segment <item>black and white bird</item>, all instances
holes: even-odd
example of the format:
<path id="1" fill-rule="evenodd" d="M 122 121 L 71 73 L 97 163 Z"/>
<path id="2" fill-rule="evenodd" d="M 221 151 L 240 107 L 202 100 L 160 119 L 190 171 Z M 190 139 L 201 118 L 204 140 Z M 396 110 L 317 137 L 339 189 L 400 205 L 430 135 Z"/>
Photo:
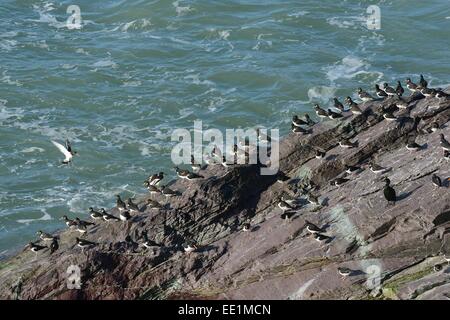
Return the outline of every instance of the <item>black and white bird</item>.
<path id="1" fill-rule="evenodd" d="M 397 93 L 395 89 L 391 87 L 390 87 L 388 83 L 384 83 L 383 85 L 383 89 L 385 93 L 389 96 L 393 96 L 397 95 Z"/>
<path id="2" fill-rule="evenodd" d="M 346 165 L 345 168 L 346 173 L 351 174 L 355 173 L 361 170 L 361 168 L 357 166 Z"/>
<path id="3" fill-rule="evenodd" d="M 440 146 L 441 146 L 443 150 L 448 151 L 450 151 L 450 144 L 445 138 L 444 134 L 441 133 L 440 136 Z"/>
<path id="4" fill-rule="evenodd" d="M 131 217 L 130 213 L 127 209 L 126 211 L 121 211 L 119 215 L 120 220 L 123 221 L 127 221 L 132 218 Z"/>
<path id="5" fill-rule="evenodd" d="M 174 167 L 175 170 L 178 177 L 183 179 L 187 179 L 188 176 L 190 172 L 189 171 L 184 169 L 180 169 L 179 167 Z"/>
<path id="6" fill-rule="evenodd" d="M 385 198 L 388 202 L 388 204 L 393 204 L 395 205 L 397 198 L 395 189 L 391 186 L 390 185 L 391 181 L 386 176 L 385 181 L 385 186 L 383 190 L 384 196 Z"/>
<path id="7" fill-rule="evenodd" d="M 344 279 L 346 277 L 351 275 L 352 274 L 352 270 L 348 268 L 344 267 L 338 267 L 338 272 L 340 276 L 341 274 L 342 279 Z"/>
<path id="8" fill-rule="evenodd" d="M 98 211 L 94 210 L 94 208 L 92 207 L 89 208 L 89 213 L 92 219 L 97 220 L 102 219 L 103 217 L 103 215 Z"/>
<path id="9" fill-rule="evenodd" d="M 170 197 L 178 195 L 178 192 L 175 191 L 166 186 L 162 186 L 161 189 L 162 194 L 166 196 L 166 197 Z"/>
<path id="10" fill-rule="evenodd" d="M 414 93 L 415 92 L 417 91 L 418 87 L 418 85 L 412 82 L 410 78 L 407 78 L 406 81 L 406 85 L 408 89 L 409 90 Z"/>
<path id="11" fill-rule="evenodd" d="M 95 225 L 95 223 L 82 220 L 76 216 L 75 221 L 77 224 L 77 226 L 88 227 L 94 225 Z"/>
<path id="12" fill-rule="evenodd" d="M 330 109 L 328 109 L 328 117 L 333 120 L 336 119 L 344 118 L 342 117 L 344 116 L 340 113 L 335 112 Z"/>
<path id="13" fill-rule="evenodd" d="M 314 237 L 315 240 L 321 243 L 329 243 L 332 239 L 332 237 L 325 235 L 321 233 L 312 233 Z"/>
<path id="14" fill-rule="evenodd" d="M 400 81 L 397 81 L 397 85 L 396 90 L 397 95 L 400 97 L 404 94 L 404 88 L 402 86 Z"/>
<path id="15" fill-rule="evenodd" d="M 156 201 L 151 199 L 147 199 L 147 208 L 152 209 L 159 209 L 163 207 L 160 203 Z"/>
<path id="16" fill-rule="evenodd" d="M 322 233 L 326 232 L 326 230 L 322 228 L 321 228 L 307 220 L 305 220 L 305 224 L 306 228 L 307 231 L 312 234 L 317 233 Z"/>
<path id="17" fill-rule="evenodd" d="M 382 98 L 384 98 L 388 96 L 382 89 L 381 90 L 378 84 L 375 84 L 375 88 L 377 97 Z"/>
<path id="18" fill-rule="evenodd" d="M 424 78 L 422 74 L 420 76 L 419 85 L 423 88 L 427 88 L 428 84 L 428 83 Z"/>
<path id="19" fill-rule="evenodd" d="M 163 180 L 164 176 L 164 172 L 160 172 L 155 174 L 154 174 L 148 177 L 147 180 L 148 181 L 150 185 L 158 185 L 161 180 Z"/>
<path id="20" fill-rule="evenodd" d="M 321 159 L 325 158 L 326 154 L 326 152 L 320 149 L 316 149 L 315 156 L 316 159 Z"/>
<path id="21" fill-rule="evenodd" d="M 291 221 L 292 217 L 297 213 L 294 211 L 287 211 L 283 212 L 280 216 L 280 218 L 284 220 L 286 222 L 287 222 Z"/>
<path id="22" fill-rule="evenodd" d="M 190 172 L 187 177 L 187 181 L 188 180 L 203 179 L 205 177 L 194 172 Z"/>
<path id="23" fill-rule="evenodd" d="M 372 162 L 372 163 L 369 164 L 369 166 L 370 170 L 374 173 L 381 174 L 385 172 L 386 170 L 387 169 L 377 164 Z"/>
<path id="24" fill-rule="evenodd" d="M 422 146 L 416 143 L 414 139 L 412 140 L 410 140 L 406 145 L 407 150 L 414 151 L 418 151 L 422 149 Z"/>
<path id="25" fill-rule="evenodd" d="M 81 239 L 77 237 L 76 239 L 76 243 L 83 251 L 86 248 L 91 247 L 97 245 L 97 243 L 93 242 L 83 239 Z"/>
<path id="26" fill-rule="evenodd" d="M 285 182 L 290 180 L 291 178 L 284 173 L 285 172 L 279 171 L 277 174 L 276 178 L 278 183 L 285 183 Z"/>
<path id="27" fill-rule="evenodd" d="M 194 156 L 195 155 L 191 155 L 191 167 L 194 172 L 198 172 L 201 168 L 201 164 L 200 163 L 196 163 Z"/>
<path id="28" fill-rule="evenodd" d="M 383 114 L 383 118 L 387 120 L 388 121 L 396 121 L 397 119 L 397 118 L 392 112 L 388 111 L 384 111 Z"/>
<path id="29" fill-rule="evenodd" d="M 76 232 L 77 231 L 82 234 L 86 234 L 87 232 L 88 231 L 86 226 L 84 225 L 78 224 L 76 228 Z"/>
<path id="30" fill-rule="evenodd" d="M 442 181 L 440 177 L 435 174 L 433 174 L 432 177 L 432 183 L 437 187 L 442 187 Z"/>
<path id="31" fill-rule="evenodd" d="M 295 208 L 291 206 L 291 205 L 284 201 L 280 199 L 280 201 L 278 203 L 278 207 L 284 212 L 288 210 L 292 210 Z"/>
<path id="32" fill-rule="evenodd" d="M 435 97 L 441 100 L 442 100 L 446 99 L 450 97 L 450 95 L 441 90 L 435 90 Z"/>
<path id="33" fill-rule="evenodd" d="M 340 186 L 344 184 L 349 181 L 350 181 L 349 179 L 340 177 L 341 178 L 337 178 L 329 183 L 331 183 L 331 184 L 336 186 Z"/>
<path id="34" fill-rule="evenodd" d="M 320 206 L 321 204 L 318 197 L 309 192 L 306 194 L 306 198 L 308 202 L 315 205 Z"/>
<path id="35" fill-rule="evenodd" d="M 136 213 L 140 212 L 140 210 L 137 204 L 134 203 L 131 198 L 128 198 L 127 201 L 127 210 L 131 212 L 129 213 Z"/>
<path id="36" fill-rule="evenodd" d="M 324 118 L 328 117 L 328 112 L 324 109 L 321 108 L 319 104 L 315 104 L 314 107 L 316 114 L 319 118 Z"/>
<path id="37" fill-rule="evenodd" d="M 242 231 L 247 232 L 251 230 L 251 226 L 249 222 L 247 222 L 243 224 L 243 226 Z"/>
<path id="38" fill-rule="evenodd" d="M 51 141 L 65 157 L 63 161 L 61 162 L 64 164 L 69 164 L 72 160 L 75 153 L 72 149 L 69 141 L 67 140 L 66 139 L 66 144 L 65 146 L 55 141 Z"/>
<path id="39" fill-rule="evenodd" d="M 123 211 L 127 209 L 126 204 L 121 198 L 120 195 L 116 195 L 116 207 L 119 211 Z"/>
<path id="40" fill-rule="evenodd" d="M 161 192 L 161 190 L 156 186 L 151 184 L 147 181 L 145 181 L 144 184 L 148 190 L 149 190 L 150 194 L 160 194 Z"/>
<path id="41" fill-rule="evenodd" d="M 344 106 L 337 98 L 333 98 L 334 107 L 342 112 L 346 111 Z"/>
<path id="42" fill-rule="evenodd" d="M 193 252 L 199 248 L 195 245 L 195 244 L 191 242 L 187 242 L 182 245 L 183 246 L 183 250 L 187 253 L 189 253 Z"/>
<path id="43" fill-rule="evenodd" d="M 308 125 L 311 126 L 315 125 L 316 123 L 310 118 L 309 114 L 305 113 L 304 116 L 304 118 Z"/>
<path id="44" fill-rule="evenodd" d="M 339 141 L 339 145 L 343 148 L 353 148 L 358 147 L 358 141 L 352 142 L 349 140 L 344 138 Z"/>
<path id="45" fill-rule="evenodd" d="M 77 224 L 75 221 L 76 220 L 69 219 L 65 214 L 61 219 L 65 221 L 66 226 L 72 229 L 72 228 L 76 228 Z"/>
<path id="46" fill-rule="evenodd" d="M 357 93 L 359 98 L 363 101 L 365 102 L 367 101 L 371 101 L 375 99 L 367 92 L 362 89 L 363 88 L 358 88 L 358 89 Z"/>
<path id="47" fill-rule="evenodd" d="M 444 159 L 448 161 L 450 161 L 450 151 L 444 150 L 443 155 Z"/>
<path id="48" fill-rule="evenodd" d="M 296 126 L 293 124 L 291 124 L 291 130 L 293 133 L 305 135 L 306 134 L 311 134 L 312 132 L 312 130 L 311 129 L 307 129 L 297 126 Z"/>
<path id="49" fill-rule="evenodd" d="M 310 124 L 306 121 L 302 119 L 301 119 L 296 115 L 294 115 L 292 119 L 292 125 L 297 126 L 295 127 L 306 126 Z"/>
<path id="50" fill-rule="evenodd" d="M 52 241 L 55 237 L 51 235 L 40 230 L 36 233 L 38 234 L 40 239 L 44 241 Z"/>
<path id="51" fill-rule="evenodd" d="M 104 208 L 101 208 L 101 212 L 104 220 L 107 222 L 116 221 L 120 221 L 120 219 L 119 218 L 108 213 L 106 211 Z"/>
<path id="52" fill-rule="evenodd" d="M 38 253 L 36 252 L 43 250 L 48 248 L 46 246 L 42 246 L 34 243 L 32 242 L 31 241 L 28 245 L 29 249 L 33 252 Z"/>
<path id="53" fill-rule="evenodd" d="M 356 115 L 362 114 L 362 110 L 360 108 L 357 103 L 355 103 L 349 96 L 347 97 L 346 97 L 345 101 L 348 105 L 351 112 Z"/>
<path id="54" fill-rule="evenodd" d="M 50 254 L 53 254 L 55 252 L 59 249 L 59 244 L 57 239 L 55 237 L 52 241 L 52 243 L 50 245 Z"/>
<path id="55" fill-rule="evenodd" d="M 401 98 L 399 98 L 395 103 L 396 107 L 398 107 L 400 109 L 407 109 L 408 107 L 408 103 L 404 100 Z"/>
<path id="56" fill-rule="evenodd" d="M 426 87 L 424 87 L 420 89 L 420 93 L 424 96 L 428 98 L 430 97 L 434 97 L 435 95 L 435 91 L 436 90 L 432 89 Z"/>

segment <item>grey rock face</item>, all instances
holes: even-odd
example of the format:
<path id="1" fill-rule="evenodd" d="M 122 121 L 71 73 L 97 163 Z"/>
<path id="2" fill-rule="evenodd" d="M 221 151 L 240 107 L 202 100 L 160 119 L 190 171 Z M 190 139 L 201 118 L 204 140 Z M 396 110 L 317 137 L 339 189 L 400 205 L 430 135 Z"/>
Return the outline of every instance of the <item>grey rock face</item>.
<path id="1" fill-rule="evenodd" d="M 439 133 L 443 133 L 450 141 L 450 100 L 444 101 L 419 95 L 408 98 L 409 110 L 397 110 L 389 99 L 361 104 L 363 114 L 353 117 L 349 112 L 343 120 L 325 121 L 315 125 L 311 135 L 290 134 L 280 142 L 280 169 L 292 179 L 280 184 L 274 176 L 261 176 L 258 165 L 211 166 L 199 172 L 205 179 L 177 181 L 169 187 L 182 193 L 178 197 L 166 198 L 162 195 L 143 196 L 137 204 L 142 208 L 150 197 L 166 205 L 164 209 L 146 209 L 126 222 L 98 222 L 84 238 L 98 244 L 83 250 L 75 246 L 76 231 L 60 232 L 59 250 L 52 254 L 46 251 L 35 254 L 27 250 L 0 262 L 0 298 L 7 299 L 248 299 L 358 299 L 377 298 L 400 299 L 447 299 L 450 287 L 449 266 L 444 258 L 444 252 L 449 256 L 450 202 L 448 181 L 450 169 L 439 143 Z M 289 221 L 281 220 L 277 201 L 286 193 L 298 199 L 298 209 Z M 70 265 L 79 266 L 81 273 L 81 289 L 68 289 L 68 280 L 72 279 L 67 270 Z M 396 205 L 388 205 L 383 195 L 384 177 L 388 177 L 397 193 Z M 305 229 L 306 220 L 325 229 L 328 240 L 321 243 Z M 301 194 L 299 186 L 313 183 L 320 205 L 308 203 L 306 196 Z M 338 146 L 341 138 L 359 142 L 357 147 L 348 149 Z M 435 187 L 430 178 L 435 172 L 446 182 L 444 187 Z M 388 121 L 383 118 L 382 107 L 397 115 L 397 121 Z M 386 169 L 384 173 L 374 173 L 368 167 L 371 160 Z M 183 252 L 182 243 L 195 242 L 198 248 L 190 253 Z M 414 139 L 422 148 L 418 151 L 407 150 L 406 144 Z M 343 176 L 349 181 L 339 186 L 330 185 L 329 181 Z M 148 248 L 142 247 L 144 233 L 155 243 Z M 346 175 L 346 165 L 362 167 L 360 171 Z M 316 147 L 327 152 L 325 159 L 315 159 Z M 442 127 L 435 133 L 427 130 L 433 121 Z M 338 274 L 338 268 L 350 268 L 346 276 Z M 241 226 L 250 221 L 251 229 L 244 233 Z M 422 117 L 419 123 L 414 117 Z"/>

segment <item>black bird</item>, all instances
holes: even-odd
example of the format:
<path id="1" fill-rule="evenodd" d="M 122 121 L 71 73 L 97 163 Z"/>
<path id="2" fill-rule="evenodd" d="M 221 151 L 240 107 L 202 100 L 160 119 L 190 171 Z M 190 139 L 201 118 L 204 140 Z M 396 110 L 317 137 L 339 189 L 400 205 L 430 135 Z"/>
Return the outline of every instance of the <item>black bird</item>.
<path id="1" fill-rule="evenodd" d="M 396 90 L 388 85 L 388 83 L 384 83 L 383 85 L 383 89 L 388 96 L 393 96 L 397 95 Z"/>
<path id="2" fill-rule="evenodd" d="M 340 113 L 334 112 L 330 109 L 328 109 L 328 117 L 331 119 L 336 119 L 343 118 L 343 115 Z"/>
<path id="3" fill-rule="evenodd" d="M 397 95 L 400 97 L 404 94 L 404 88 L 402 86 L 400 81 L 397 81 L 397 85 L 396 90 Z"/>
<path id="4" fill-rule="evenodd" d="M 382 89 L 381 90 L 378 84 L 375 84 L 376 95 L 380 98 L 384 98 L 388 96 Z"/>
<path id="5" fill-rule="evenodd" d="M 448 160 L 446 161 L 450 160 L 450 151 L 444 150 L 443 157 L 444 155 L 444 159 Z"/>
<path id="6" fill-rule="evenodd" d="M 426 88 L 428 84 L 428 83 L 424 78 L 422 74 L 420 76 L 419 84 L 422 88 Z"/>
<path id="7" fill-rule="evenodd" d="M 188 180 L 200 179 L 204 178 L 203 176 L 193 172 L 190 172 L 187 177 Z"/>
<path id="8" fill-rule="evenodd" d="M 128 198 L 127 201 L 127 206 L 128 210 L 132 213 L 136 213 L 140 211 L 139 207 L 133 202 L 131 198 Z"/>
<path id="9" fill-rule="evenodd" d="M 293 124 L 291 124 L 291 130 L 293 133 L 300 134 L 308 134 L 312 133 L 311 129 L 305 129 L 301 127 L 296 126 Z"/>
<path id="10" fill-rule="evenodd" d="M 413 83 L 410 78 L 407 78 L 406 81 L 406 85 L 409 90 L 414 93 L 415 92 L 416 92 L 418 88 L 417 84 Z"/>
<path id="11" fill-rule="evenodd" d="M 52 254 L 59 249 L 59 245 L 57 240 L 55 237 L 52 241 L 52 243 L 50 245 L 50 254 Z"/>
<path id="12" fill-rule="evenodd" d="M 292 119 L 292 123 L 293 125 L 298 127 L 306 125 L 309 125 L 308 122 L 301 119 L 296 115 L 294 115 Z"/>
<path id="13" fill-rule="evenodd" d="M 117 210 L 118 208 L 120 212 L 121 211 L 126 210 L 126 206 L 125 202 L 121 199 L 120 195 L 116 195 L 116 204 Z"/>
<path id="14" fill-rule="evenodd" d="M 396 192 L 393 187 L 390 186 L 391 181 L 387 178 L 385 178 L 385 186 L 383 191 L 385 199 L 388 201 L 388 204 L 393 204 L 395 205 L 397 199 Z"/>
<path id="15" fill-rule="evenodd" d="M 440 177 L 435 174 L 433 174 L 432 177 L 432 181 L 434 185 L 438 187 L 442 187 L 442 181 Z"/>
<path id="16" fill-rule="evenodd" d="M 108 222 L 113 221 L 120 221 L 120 219 L 119 218 L 108 213 L 106 211 L 104 208 L 101 208 L 101 212 L 104 220 Z"/>
<path id="17" fill-rule="evenodd" d="M 310 118 L 309 114 L 306 114 L 305 112 L 304 117 L 304 118 L 308 125 L 311 126 L 315 125 L 315 122 Z"/>
<path id="18" fill-rule="evenodd" d="M 333 98 L 334 106 L 334 107 L 342 112 L 346 111 L 345 110 L 345 107 L 344 106 L 337 98 Z"/>
<path id="19" fill-rule="evenodd" d="M 321 108 L 319 104 L 315 104 L 314 107 L 316 113 L 318 117 L 323 118 L 328 117 L 328 112 L 325 110 Z"/>
<path id="20" fill-rule="evenodd" d="M 366 102 L 364 101 L 372 101 L 374 99 L 368 92 L 364 91 L 363 90 L 362 88 L 358 88 L 357 94 L 358 92 L 358 96 L 362 101 Z"/>
<path id="21" fill-rule="evenodd" d="M 93 209 L 93 207 L 90 207 L 89 210 L 91 218 L 93 218 L 95 220 L 102 219 L 103 217 L 103 215 L 99 212 Z"/>

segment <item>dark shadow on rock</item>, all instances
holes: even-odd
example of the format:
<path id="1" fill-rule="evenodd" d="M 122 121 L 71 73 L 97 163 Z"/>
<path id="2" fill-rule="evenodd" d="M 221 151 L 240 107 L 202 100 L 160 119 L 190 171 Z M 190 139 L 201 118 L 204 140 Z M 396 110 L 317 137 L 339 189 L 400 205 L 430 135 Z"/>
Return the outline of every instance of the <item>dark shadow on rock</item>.
<path id="1" fill-rule="evenodd" d="M 328 206 L 329 202 L 329 197 L 325 197 L 324 200 L 323 198 L 320 204 L 322 206 Z"/>
<path id="2" fill-rule="evenodd" d="M 404 192 L 398 195 L 397 197 L 397 201 L 400 201 L 405 199 L 412 195 L 417 189 L 421 188 L 421 186 L 419 186 L 414 189 L 408 192 Z"/>
<path id="3" fill-rule="evenodd" d="M 331 160 L 335 160 L 337 157 L 337 155 L 333 154 L 330 155 L 325 158 L 325 160 L 330 161 Z"/>
<path id="4" fill-rule="evenodd" d="M 255 232 L 261 228 L 260 226 L 255 226 L 249 230 L 251 231 L 249 232 Z"/>
<path id="5" fill-rule="evenodd" d="M 207 245 L 203 246 L 197 249 L 196 252 L 205 252 L 213 250 L 217 250 L 218 248 L 218 246 L 210 245 Z"/>

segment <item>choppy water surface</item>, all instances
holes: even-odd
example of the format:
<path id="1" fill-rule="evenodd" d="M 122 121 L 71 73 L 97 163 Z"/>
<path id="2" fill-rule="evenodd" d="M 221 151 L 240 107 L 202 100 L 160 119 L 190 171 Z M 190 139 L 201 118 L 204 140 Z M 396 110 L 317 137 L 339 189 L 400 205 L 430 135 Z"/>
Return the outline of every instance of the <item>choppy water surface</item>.
<path id="1" fill-rule="evenodd" d="M 354 87 L 372 87 L 374 83 L 424 74 L 434 85 L 450 83 L 449 51 L 450 5 L 449 0 L 341 1 L 271 1 L 257 0 L 235 1 L 178 1 L 108 0 L 98 1 L 76 0 L 66 1 L 2 0 L 0 7 L 0 256 L 32 239 L 38 229 L 49 231 L 63 227 L 59 219 L 63 214 L 86 216 L 89 205 L 112 207 L 114 194 L 134 195 L 145 192 L 142 185 L 143 178 L 150 172 L 170 169 L 171 131 L 175 128 L 192 128 L 194 119 L 201 119 L 205 128 L 244 128 L 262 125 L 287 133 L 291 114 L 311 111 L 311 102 L 327 104 L 331 97 L 351 94 Z M 49 140 L 70 138 L 80 155 L 71 168 L 60 166 L 61 155 Z M 378 5 L 381 10 L 381 29 L 374 31 L 366 28 L 366 10 L 369 5 Z M 80 29 L 68 29 L 66 8 L 73 4 L 79 5 L 83 21 Z"/>

